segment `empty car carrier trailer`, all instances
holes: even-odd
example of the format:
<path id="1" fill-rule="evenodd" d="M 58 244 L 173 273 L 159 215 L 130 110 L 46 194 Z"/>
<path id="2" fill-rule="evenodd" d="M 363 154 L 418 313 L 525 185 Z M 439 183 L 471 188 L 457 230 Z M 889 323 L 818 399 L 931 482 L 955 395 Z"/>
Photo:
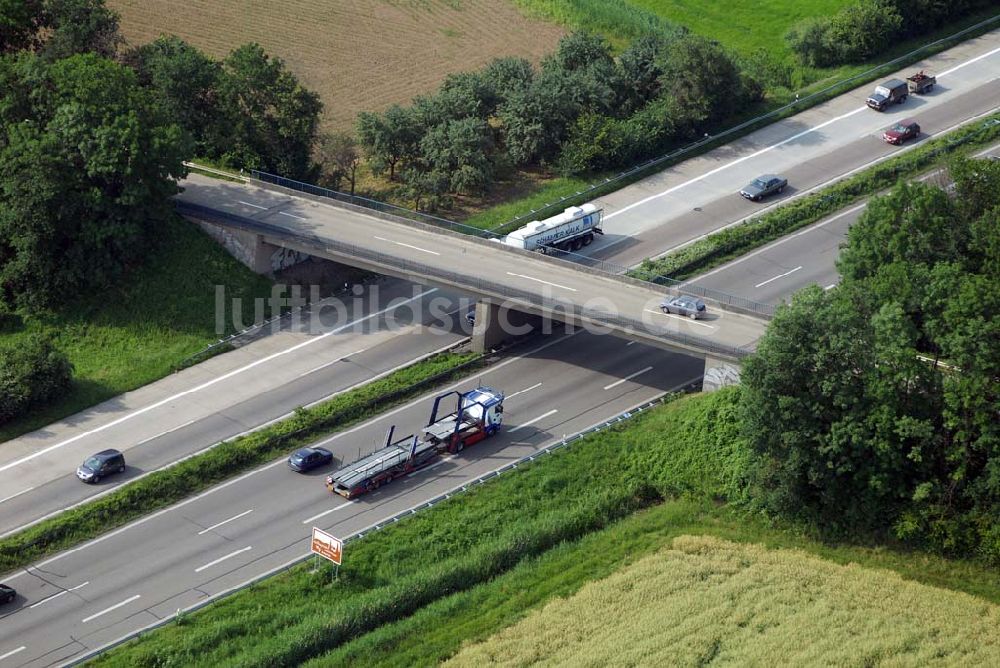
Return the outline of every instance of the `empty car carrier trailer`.
<path id="1" fill-rule="evenodd" d="M 454 391 L 443 394 L 435 398 L 429 422 L 423 429 L 423 438 L 414 435 L 392 442 L 395 426 L 389 429 L 385 447 L 343 467 L 326 478 L 326 485 L 329 490 L 350 499 L 377 488 L 397 477 L 416 471 L 444 452 L 460 453 L 465 447 L 496 434 L 502 423 L 504 394 L 488 387 L 480 387 L 464 393 Z M 438 419 L 441 402 L 455 395 L 456 399 L 456 411 Z"/>

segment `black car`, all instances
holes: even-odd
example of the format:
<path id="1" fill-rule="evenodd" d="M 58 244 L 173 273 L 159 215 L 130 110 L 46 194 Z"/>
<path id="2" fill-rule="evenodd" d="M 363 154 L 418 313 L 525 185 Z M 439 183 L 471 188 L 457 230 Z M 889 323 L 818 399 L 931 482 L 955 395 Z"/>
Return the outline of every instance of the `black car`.
<path id="1" fill-rule="evenodd" d="M 288 466 L 293 470 L 299 472 L 305 472 L 332 462 L 333 458 L 333 453 L 324 448 L 314 447 L 306 447 L 293 452 L 288 459 Z"/>
<path id="2" fill-rule="evenodd" d="M 757 201 L 769 195 L 776 193 L 781 193 L 787 185 L 787 179 L 777 175 L 769 174 L 765 174 L 755 179 L 749 184 L 740 190 L 740 194 L 744 197 L 752 201 Z"/>
<path id="3" fill-rule="evenodd" d="M 15 600 L 16 596 L 17 596 L 16 592 L 13 588 L 3 584 L 0 584 L 0 604 L 5 604 L 10 603 Z"/>
<path id="4" fill-rule="evenodd" d="M 704 317 L 707 312 L 706 306 L 701 300 L 691 296 L 682 295 L 675 297 L 669 297 L 660 304 L 661 311 L 666 314 L 677 314 L 687 316 L 693 319 L 698 319 Z"/>
<path id="5" fill-rule="evenodd" d="M 76 474 L 79 479 L 88 483 L 97 483 L 104 477 L 111 474 L 125 472 L 125 462 L 123 454 L 119 451 L 114 449 L 109 449 L 97 453 L 88 458 L 77 470 Z"/>

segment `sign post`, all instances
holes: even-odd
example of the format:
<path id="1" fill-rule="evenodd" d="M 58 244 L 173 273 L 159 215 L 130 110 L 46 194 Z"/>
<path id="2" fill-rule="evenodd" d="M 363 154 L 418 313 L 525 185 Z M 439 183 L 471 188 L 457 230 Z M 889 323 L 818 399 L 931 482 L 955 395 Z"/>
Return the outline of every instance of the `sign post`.
<path id="1" fill-rule="evenodd" d="M 339 567 L 342 563 L 343 545 L 341 540 L 326 532 L 313 526 L 312 533 L 310 551 L 319 557 L 323 557 L 334 563 L 338 574 L 339 574 Z"/>

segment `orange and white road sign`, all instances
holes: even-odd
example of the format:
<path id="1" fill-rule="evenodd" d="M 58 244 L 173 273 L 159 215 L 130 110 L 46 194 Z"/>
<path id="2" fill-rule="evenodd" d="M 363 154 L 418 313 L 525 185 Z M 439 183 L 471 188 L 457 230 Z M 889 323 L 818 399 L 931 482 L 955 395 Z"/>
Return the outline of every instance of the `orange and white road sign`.
<path id="1" fill-rule="evenodd" d="M 342 556 L 343 544 L 341 540 L 320 529 L 313 527 L 312 531 L 311 548 L 311 552 L 323 557 L 338 565 L 342 564 Z"/>

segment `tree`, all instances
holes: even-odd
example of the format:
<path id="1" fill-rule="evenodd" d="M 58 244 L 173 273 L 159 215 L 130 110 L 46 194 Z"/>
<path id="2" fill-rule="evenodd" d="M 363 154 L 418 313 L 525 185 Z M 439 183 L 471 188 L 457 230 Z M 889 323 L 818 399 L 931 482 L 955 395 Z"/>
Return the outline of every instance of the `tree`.
<path id="1" fill-rule="evenodd" d="M 662 85 L 669 89 L 680 107 L 696 121 L 696 127 L 700 127 L 701 122 L 710 122 L 730 116 L 761 99 L 762 91 L 756 83 L 743 76 L 737 64 L 718 43 L 698 36 L 686 36 L 673 42 L 669 47 L 663 67 L 664 72 Z"/>
<path id="2" fill-rule="evenodd" d="M 839 54 L 837 45 L 833 41 L 831 34 L 831 23 L 829 17 L 811 17 L 800 21 L 792 26 L 785 34 L 785 40 L 789 47 L 797 56 L 802 63 L 811 67 L 825 67 L 836 64 Z"/>
<path id="3" fill-rule="evenodd" d="M 357 170 L 360 164 L 361 157 L 357 142 L 352 134 L 339 132 L 321 135 L 318 145 L 318 155 L 323 177 L 330 183 L 333 188 L 339 188 L 342 180 L 346 178 L 350 184 L 350 195 L 355 193 Z"/>
<path id="4" fill-rule="evenodd" d="M 527 59 L 515 57 L 503 57 L 492 60 L 482 71 L 482 76 L 498 97 L 497 106 L 508 99 L 511 94 L 525 91 L 533 80 L 535 75 L 534 68 Z"/>
<path id="5" fill-rule="evenodd" d="M 530 164 L 553 159 L 572 124 L 581 111 L 573 88 L 573 80 L 561 71 L 549 69 L 543 71 L 526 90 L 511 94 L 497 112 L 503 128 L 503 140 L 506 151 L 512 163 L 516 165 Z"/>
<path id="6" fill-rule="evenodd" d="M 390 181 L 394 179 L 397 166 L 401 160 L 412 157 L 416 153 L 420 137 L 418 120 L 413 112 L 398 105 L 392 105 L 382 114 L 367 112 L 362 112 L 358 115 L 357 129 L 360 142 L 376 173 L 381 173 L 388 169 Z"/>
<path id="7" fill-rule="evenodd" d="M 908 183 L 902 182 L 885 196 L 872 198 L 858 221 L 849 229 L 847 246 L 837 262 L 837 268 L 846 279 L 858 279 L 874 276 L 882 266 L 897 262 L 926 265 L 960 259 L 968 240 L 963 226 L 953 225 L 956 214 L 953 202 L 941 189 L 922 183 Z"/>
<path id="8" fill-rule="evenodd" d="M 294 179 L 308 179 L 314 171 L 311 161 L 322 104 L 317 94 L 304 88 L 286 68 L 282 59 L 269 57 L 260 45 L 252 43 L 238 47 L 225 59 L 219 90 L 221 107 L 228 110 L 228 149 L 224 157 L 234 165 L 273 172 Z"/>
<path id="9" fill-rule="evenodd" d="M 169 113 L 194 138 L 196 154 L 214 158 L 220 158 L 226 151 L 224 139 L 226 133 L 224 115 L 219 106 L 218 89 L 222 72 L 219 64 L 176 36 L 163 36 L 134 50 L 126 58 L 136 72 L 140 83 L 154 91 L 165 112 Z"/>
<path id="10" fill-rule="evenodd" d="M 430 171 L 447 175 L 450 191 L 458 193 L 478 193 L 484 191 L 492 175 L 492 165 L 490 159 L 492 148 L 492 138 L 487 121 L 474 118 L 466 118 L 445 123 L 430 130 L 422 139 L 420 145 L 420 158 Z"/>
<path id="11" fill-rule="evenodd" d="M 0 356 L 0 424 L 19 416 L 28 408 L 42 404 L 56 397 L 68 388 L 71 382 L 73 367 L 64 353 L 55 348 L 50 339 L 37 335 L 32 335 L 12 346 L 2 349 Z"/>
<path id="12" fill-rule="evenodd" d="M 182 129 L 168 120 L 148 92 L 138 85 L 133 71 L 93 54 L 79 55 L 51 63 L 27 52 L 16 58 L 0 59 L 0 181 L 0 299 L 9 306 L 42 305 L 64 301 L 83 290 L 105 288 L 139 260 L 156 237 L 158 223 L 173 213 L 169 198 L 177 192 L 176 180 L 185 172 L 182 163 L 190 151 Z"/>
<path id="13" fill-rule="evenodd" d="M 662 54 L 666 48 L 666 41 L 655 35 L 647 35 L 637 39 L 620 55 L 619 62 L 621 73 L 621 84 L 617 96 L 621 102 L 621 114 L 626 115 L 632 114 L 657 96 L 661 89 L 661 78 L 664 73 L 662 69 Z"/>
<path id="14" fill-rule="evenodd" d="M 43 10 L 44 0 L 0 0 L 0 54 L 12 53 L 22 50 L 34 50 L 41 44 L 40 32 L 44 24 L 45 16 Z"/>
<path id="15" fill-rule="evenodd" d="M 102 0 L 46 0 L 44 11 L 44 26 L 49 32 L 40 53 L 49 60 L 56 60 L 83 53 L 92 53 L 109 58 L 114 57 L 123 41 L 119 33 L 119 18 L 117 13 L 107 8 Z"/>
<path id="16" fill-rule="evenodd" d="M 609 65 L 613 63 L 610 46 L 605 38 L 601 35 L 584 31 L 577 31 L 567 35 L 560 40 L 556 52 L 548 58 L 542 67 L 555 67 L 566 72 L 590 69 L 601 64 Z"/>
<path id="17" fill-rule="evenodd" d="M 849 62 L 862 62 L 884 51 L 888 45 L 893 44 L 900 32 L 902 24 L 902 18 L 894 6 L 884 0 L 856 0 L 837 11 L 831 19 L 829 37 L 832 43 L 837 46 L 838 64 Z"/>

